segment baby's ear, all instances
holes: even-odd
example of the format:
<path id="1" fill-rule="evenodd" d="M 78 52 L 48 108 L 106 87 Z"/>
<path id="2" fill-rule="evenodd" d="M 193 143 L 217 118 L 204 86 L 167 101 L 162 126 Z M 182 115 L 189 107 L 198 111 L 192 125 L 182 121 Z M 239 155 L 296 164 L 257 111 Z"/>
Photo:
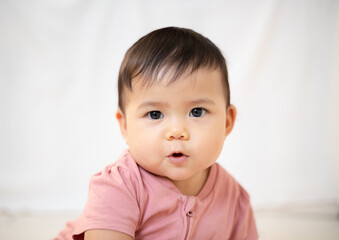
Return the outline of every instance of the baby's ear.
<path id="1" fill-rule="evenodd" d="M 226 115 L 226 120 L 225 133 L 225 137 L 229 135 L 231 132 L 233 128 L 235 122 L 237 111 L 235 106 L 231 105 L 227 108 Z"/>
<path id="2" fill-rule="evenodd" d="M 116 118 L 118 121 L 120 128 L 121 133 L 124 138 L 127 144 L 127 130 L 126 119 L 124 114 L 121 109 L 118 109 L 115 114 Z"/>

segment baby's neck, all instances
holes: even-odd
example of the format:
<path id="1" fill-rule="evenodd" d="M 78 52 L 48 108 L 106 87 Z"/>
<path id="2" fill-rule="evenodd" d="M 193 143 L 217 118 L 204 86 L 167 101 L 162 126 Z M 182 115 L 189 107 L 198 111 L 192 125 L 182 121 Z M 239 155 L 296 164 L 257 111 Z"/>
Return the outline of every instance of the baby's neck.
<path id="1" fill-rule="evenodd" d="M 184 180 L 178 180 L 178 181 L 170 179 L 180 192 L 185 195 L 190 196 L 197 196 L 204 186 L 209 174 L 210 168 L 208 168 L 203 171 L 193 176 L 188 179 Z"/>

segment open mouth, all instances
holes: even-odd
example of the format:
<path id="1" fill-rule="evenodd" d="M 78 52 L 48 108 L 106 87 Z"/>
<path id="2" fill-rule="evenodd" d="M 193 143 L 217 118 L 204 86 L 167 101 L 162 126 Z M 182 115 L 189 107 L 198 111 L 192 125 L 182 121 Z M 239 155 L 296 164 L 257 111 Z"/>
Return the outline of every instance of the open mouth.
<path id="1" fill-rule="evenodd" d="M 184 155 L 185 154 L 178 152 L 180 153 L 174 153 L 170 156 L 175 157 L 180 157 Z"/>

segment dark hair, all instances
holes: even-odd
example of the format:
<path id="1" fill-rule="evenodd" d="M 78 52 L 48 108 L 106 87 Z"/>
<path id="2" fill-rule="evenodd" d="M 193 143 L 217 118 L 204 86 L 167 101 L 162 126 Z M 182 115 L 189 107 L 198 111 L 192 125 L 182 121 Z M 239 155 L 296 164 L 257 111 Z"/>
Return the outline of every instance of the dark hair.
<path id="1" fill-rule="evenodd" d="M 168 27 L 153 31 L 138 40 L 132 47 L 128 49 L 121 65 L 118 80 L 119 102 L 119 107 L 123 112 L 125 106 L 123 95 L 125 88 L 132 90 L 132 79 L 140 75 L 143 77 L 143 83 L 149 86 L 156 82 L 170 70 L 174 70 L 169 83 L 173 82 L 185 73 L 192 73 L 202 67 L 211 68 L 220 70 L 223 82 L 223 86 L 225 91 L 226 105 L 229 106 L 230 102 L 230 95 L 226 62 L 220 50 L 210 40 L 198 33 L 190 29 L 174 27 Z"/>

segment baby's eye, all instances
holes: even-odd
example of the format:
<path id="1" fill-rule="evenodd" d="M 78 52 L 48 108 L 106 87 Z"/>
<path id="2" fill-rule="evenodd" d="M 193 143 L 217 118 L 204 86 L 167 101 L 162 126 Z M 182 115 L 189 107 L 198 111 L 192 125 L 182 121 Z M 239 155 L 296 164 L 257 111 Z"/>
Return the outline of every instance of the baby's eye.
<path id="1" fill-rule="evenodd" d="M 162 113 L 159 111 L 152 111 L 150 112 L 149 112 L 145 115 L 149 118 L 155 120 L 160 119 L 164 117 Z"/>
<path id="2" fill-rule="evenodd" d="M 193 109 L 192 109 L 190 113 L 190 117 L 201 117 L 205 115 L 206 114 L 206 110 L 203 108 L 195 108 Z"/>

